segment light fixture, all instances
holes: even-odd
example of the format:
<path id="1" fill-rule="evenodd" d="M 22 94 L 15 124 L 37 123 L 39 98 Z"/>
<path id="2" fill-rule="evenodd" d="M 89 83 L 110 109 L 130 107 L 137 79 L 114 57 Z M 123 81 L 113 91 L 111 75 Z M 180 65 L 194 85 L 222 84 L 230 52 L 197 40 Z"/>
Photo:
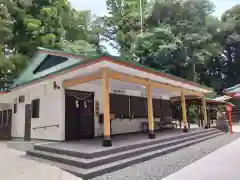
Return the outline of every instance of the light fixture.
<path id="1" fill-rule="evenodd" d="M 53 89 L 55 90 L 59 90 L 60 88 L 61 87 L 57 85 L 56 81 L 54 81 L 53 84 Z"/>

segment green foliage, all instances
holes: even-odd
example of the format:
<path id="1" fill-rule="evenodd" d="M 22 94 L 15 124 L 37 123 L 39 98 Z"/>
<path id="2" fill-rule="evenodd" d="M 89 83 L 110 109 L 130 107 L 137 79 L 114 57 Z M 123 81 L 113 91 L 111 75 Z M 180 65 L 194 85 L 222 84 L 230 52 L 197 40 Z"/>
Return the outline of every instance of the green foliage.
<path id="1" fill-rule="evenodd" d="M 22 69 L 26 66 L 27 62 L 27 57 L 23 55 L 17 54 L 13 54 L 6 57 L 5 57 L 3 52 L 1 50 L 0 52 L 0 90 L 3 90 L 9 87 L 13 82 L 16 77 L 21 73 Z"/>
<path id="2" fill-rule="evenodd" d="M 132 59 L 131 45 L 139 33 L 141 29 L 140 8 L 139 0 L 107 0 L 106 2 L 109 15 L 104 17 L 105 23 L 106 33 L 104 33 L 105 40 L 108 41 L 113 41 L 117 42 L 120 47 L 120 52 L 121 56 L 123 56 L 127 58 Z M 142 4 L 143 8 L 147 6 L 147 0 L 142 0 Z M 147 28 L 144 25 L 143 28 Z M 112 44 L 115 48 L 114 44 Z"/>
<path id="3" fill-rule="evenodd" d="M 78 11 L 71 7 L 68 0 L 31 0 L 27 1 L 19 0 L 0 0 L 0 69 L 1 81 L 0 88 L 4 88 L 10 85 L 12 81 L 22 70 L 26 66 L 27 62 L 35 52 L 38 46 L 54 49 L 63 50 L 67 52 L 79 54 L 93 55 L 106 51 L 101 43 L 104 41 L 111 44 L 114 48 L 118 48 L 120 55 L 130 60 L 137 61 L 144 65 L 213 87 L 219 92 L 224 88 L 240 83 L 240 70 L 240 5 L 237 5 L 225 12 L 220 20 L 211 15 L 214 10 L 214 6 L 210 0 L 142 0 L 142 20 L 141 17 L 139 0 L 106 0 L 107 9 L 110 14 L 101 18 L 94 15 L 89 11 Z"/>
<path id="4" fill-rule="evenodd" d="M 105 49 L 100 45 L 101 35 L 104 31 L 102 18 L 93 16 L 90 11 L 78 11 L 71 7 L 68 0 L 33 0 L 29 1 L 15 0 L 3 1 L 5 0 L 0 0 L 0 45 L 1 59 L 0 63 L 1 81 L 0 88 L 4 88 L 9 86 L 13 80 L 23 70 L 27 63 L 26 59 L 31 59 L 38 46 L 53 49 L 64 50 L 68 52 L 86 54 L 94 54 L 99 53 Z"/>
<path id="5" fill-rule="evenodd" d="M 86 56 L 91 55 L 96 55 L 96 49 L 94 45 L 90 44 L 87 42 L 83 40 L 77 40 L 79 41 L 69 42 L 65 41 L 63 46 L 62 49 L 64 51 L 70 53 L 77 54 L 88 55 Z"/>
<path id="6" fill-rule="evenodd" d="M 138 61 L 144 65 L 160 70 L 210 86 L 214 88 L 219 92 L 224 88 L 235 84 L 240 83 L 238 76 L 240 75 L 238 70 L 240 66 L 240 53 L 239 49 L 240 41 L 240 5 L 237 5 L 224 13 L 221 21 L 211 15 L 214 11 L 214 6 L 210 0 L 159 0 L 143 1 L 143 32 L 141 32 L 139 1 L 135 0 L 108 0 L 106 4 L 109 11 L 110 16 L 105 17 L 105 25 L 107 29 L 105 34 L 105 38 L 114 42 L 119 45 L 120 54 L 132 60 Z"/>

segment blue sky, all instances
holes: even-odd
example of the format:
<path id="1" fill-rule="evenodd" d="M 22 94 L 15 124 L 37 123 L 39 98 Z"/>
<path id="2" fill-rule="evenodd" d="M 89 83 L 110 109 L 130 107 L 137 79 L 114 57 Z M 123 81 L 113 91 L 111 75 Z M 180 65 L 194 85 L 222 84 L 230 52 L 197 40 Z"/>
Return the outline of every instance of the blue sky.
<path id="1" fill-rule="evenodd" d="M 76 9 L 83 10 L 90 10 L 94 13 L 98 15 L 103 15 L 107 13 L 107 11 L 105 5 L 105 0 L 68 0 L 71 2 L 72 6 L 76 8 Z M 240 0 L 212 0 L 214 3 L 216 7 L 216 12 L 213 14 L 215 15 L 219 17 L 220 17 L 222 13 L 228 9 L 229 9 L 233 6 L 239 3 L 240 5 Z"/>

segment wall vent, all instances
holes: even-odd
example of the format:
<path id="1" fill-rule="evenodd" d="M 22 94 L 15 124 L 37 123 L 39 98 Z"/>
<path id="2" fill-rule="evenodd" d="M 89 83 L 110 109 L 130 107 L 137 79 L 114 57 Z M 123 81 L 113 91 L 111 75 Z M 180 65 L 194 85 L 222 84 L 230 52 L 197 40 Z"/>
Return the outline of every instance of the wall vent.
<path id="1" fill-rule="evenodd" d="M 21 95 L 20 97 L 19 95 L 19 103 L 21 103 L 25 102 L 25 96 Z"/>

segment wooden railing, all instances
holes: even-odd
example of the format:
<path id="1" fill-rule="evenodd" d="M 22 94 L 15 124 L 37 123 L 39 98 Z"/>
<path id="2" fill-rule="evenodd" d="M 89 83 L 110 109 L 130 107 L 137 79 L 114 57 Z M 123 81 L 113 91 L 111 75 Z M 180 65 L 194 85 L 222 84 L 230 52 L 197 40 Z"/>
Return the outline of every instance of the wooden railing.
<path id="1" fill-rule="evenodd" d="M 53 125 L 43 126 L 31 128 L 35 131 L 37 129 L 45 129 L 46 131 L 46 129 L 51 127 L 55 127 L 59 128 L 60 125 L 59 124 L 57 125 Z"/>

